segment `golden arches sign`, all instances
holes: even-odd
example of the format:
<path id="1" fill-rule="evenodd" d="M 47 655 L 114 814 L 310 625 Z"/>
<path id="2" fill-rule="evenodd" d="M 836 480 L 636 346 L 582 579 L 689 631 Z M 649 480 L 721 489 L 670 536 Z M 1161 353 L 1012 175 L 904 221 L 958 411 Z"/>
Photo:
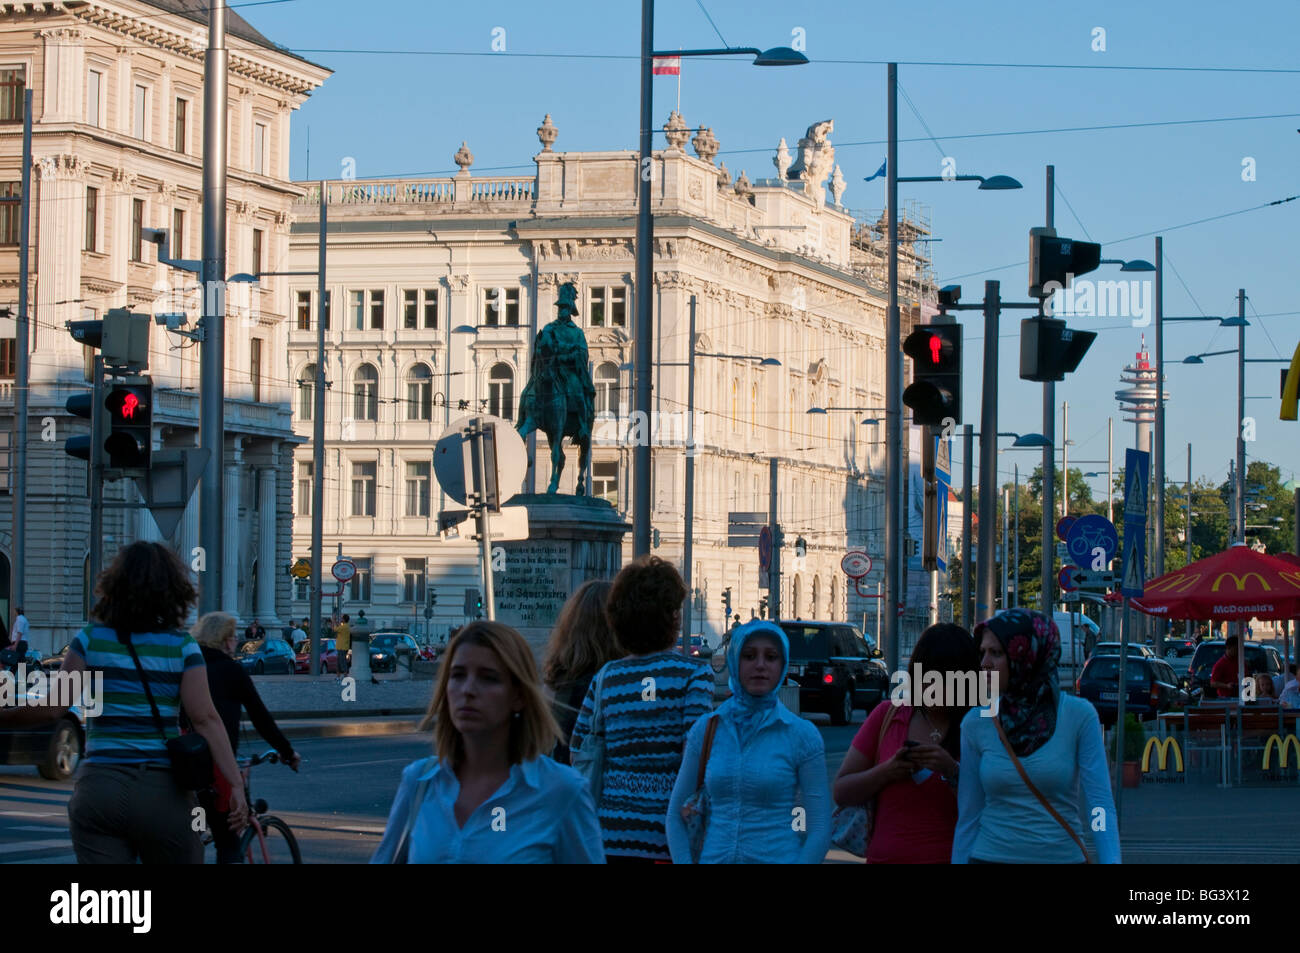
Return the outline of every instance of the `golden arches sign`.
<path id="1" fill-rule="evenodd" d="M 1166 590 L 1175 591 L 1181 594 L 1185 594 L 1192 589 L 1201 577 L 1201 573 L 1176 573 L 1145 583 L 1145 589 L 1146 593 Z"/>
<path id="2" fill-rule="evenodd" d="M 1141 773 L 1147 773 L 1150 769 L 1152 749 L 1156 749 L 1158 756 L 1158 770 L 1164 771 L 1167 767 L 1169 753 L 1171 748 L 1174 754 L 1175 770 L 1179 773 L 1184 772 L 1184 764 L 1180 746 L 1174 737 L 1167 737 L 1162 739 L 1153 736 L 1149 738 L 1144 749 L 1141 762 Z"/>
<path id="3" fill-rule="evenodd" d="M 1284 741 L 1278 734 L 1274 733 L 1267 740 L 1264 750 L 1262 768 L 1267 771 L 1270 767 L 1272 751 L 1275 745 L 1279 751 L 1279 767 L 1286 768 L 1288 764 L 1288 749 L 1294 745 L 1297 765 L 1300 766 L 1300 739 L 1294 734 L 1288 734 Z"/>
<path id="4" fill-rule="evenodd" d="M 1300 571 L 1280 571 L 1278 574 L 1281 579 L 1293 585 L 1295 588 L 1300 589 Z"/>
<path id="5" fill-rule="evenodd" d="M 1215 580 L 1211 588 L 1211 592 L 1217 592 L 1224 579 L 1230 577 L 1235 584 L 1238 592 L 1243 591 L 1248 580 L 1253 576 L 1259 581 L 1259 585 L 1267 592 L 1272 589 L 1259 572 L 1250 571 L 1239 575 L 1232 572 L 1221 573 Z"/>

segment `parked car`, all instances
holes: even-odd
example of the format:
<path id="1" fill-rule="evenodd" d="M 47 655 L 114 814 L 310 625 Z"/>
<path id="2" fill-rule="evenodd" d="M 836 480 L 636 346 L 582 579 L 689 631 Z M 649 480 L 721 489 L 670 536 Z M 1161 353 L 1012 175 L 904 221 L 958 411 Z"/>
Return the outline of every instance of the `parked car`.
<path id="1" fill-rule="evenodd" d="M 1126 711 L 1144 720 L 1152 720 L 1161 712 L 1182 708 L 1188 701 L 1188 694 L 1180 685 L 1180 680 L 1167 661 L 1150 656 L 1130 656 L 1125 667 L 1127 684 Z M 1094 705 L 1103 724 L 1112 725 L 1117 719 L 1119 692 L 1118 685 L 1120 658 L 1118 654 L 1092 656 L 1076 683 L 1076 693 Z"/>
<path id="2" fill-rule="evenodd" d="M 847 725 L 855 708 L 870 710 L 887 695 L 889 686 L 889 674 L 883 663 L 878 660 L 881 654 L 875 643 L 850 624 L 824 621 L 781 621 L 777 622 L 786 633 L 790 647 L 788 679 L 798 683 L 801 712 L 827 712 L 833 725 Z M 730 636 L 729 632 L 714 651 L 712 659 L 713 668 L 725 684 L 727 680 L 726 655 Z"/>
<path id="3" fill-rule="evenodd" d="M 1121 642 L 1101 642 L 1094 647 L 1093 656 L 1119 656 L 1121 647 Z M 1149 647 L 1143 644 L 1130 642 L 1128 646 L 1128 654 L 1132 656 L 1136 655 L 1145 658 L 1154 658 L 1155 654 Z"/>
<path id="4" fill-rule="evenodd" d="M 400 664 L 409 668 L 413 659 L 425 658 L 424 650 L 410 634 L 392 631 L 375 633 L 369 637 L 369 644 L 372 654 L 372 670 L 374 670 L 373 664 L 374 652 L 379 651 L 393 653 Z"/>
<path id="5" fill-rule="evenodd" d="M 44 723 L 13 728 L 0 728 L 0 765 L 35 765 L 41 776 L 51 780 L 66 780 L 72 777 L 81 761 L 85 748 L 84 716 L 79 706 L 73 706 L 65 713 Z"/>
<path id="6" fill-rule="evenodd" d="M 393 673 L 397 671 L 398 663 L 398 656 L 395 650 L 375 646 L 372 641 L 369 649 L 370 657 L 370 668 L 372 673 Z"/>
<path id="7" fill-rule="evenodd" d="M 295 670 L 295 653 L 293 648 L 286 642 L 278 638 L 265 638 L 245 642 L 239 649 L 235 658 L 251 675 L 274 674 L 293 674 Z"/>
<path id="8" fill-rule="evenodd" d="M 1187 638 L 1183 635 L 1166 637 L 1164 645 L 1164 658 L 1169 659 L 1194 655 L 1197 645 L 1193 639 Z"/>
<path id="9" fill-rule="evenodd" d="M 336 646 L 335 639 L 321 639 L 321 659 L 323 671 L 327 673 L 337 673 L 338 667 Z M 302 640 L 295 647 L 295 666 L 294 670 L 296 674 L 310 674 L 310 662 L 311 644 L 310 640 Z"/>
<path id="10" fill-rule="evenodd" d="M 1217 691 L 1210 689 L 1210 678 L 1213 667 L 1226 653 L 1226 642 L 1220 639 L 1202 641 L 1197 647 L 1189 669 L 1189 689 L 1194 695 L 1198 690 L 1204 698 L 1211 699 L 1217 697 Z M 1245 674 L 1252 675 L 1265 671 L 1274 677 L 1274 683 L 1278 682 L 1284 670 L 1280 653 L 1274 647 L 1248 641 L 1245 645 Z"/>

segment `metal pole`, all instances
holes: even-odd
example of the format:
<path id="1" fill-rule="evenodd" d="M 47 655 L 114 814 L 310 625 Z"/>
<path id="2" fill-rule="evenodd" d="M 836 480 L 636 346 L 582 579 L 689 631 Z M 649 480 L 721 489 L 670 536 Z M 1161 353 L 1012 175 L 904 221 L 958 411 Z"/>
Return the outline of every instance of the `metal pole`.
<path id="1" fill-rule="evenodd" d="M 683 550 L 683 574 L 687 595 L 682 616 L 683 656 L 690 656 L 690 636 L 694 601 L 693 580 L 694 461 L 695 456 L 694 427 L 695 364 L 696 315 L 697 297 L 692 293 L 689 303 L 688 384 L 688 412 L 685 469 L 685 520 Z"/>
<path id="2" fill-rule="evenodd" d="M 1068 402 L 1063 402 L 1062 435 L 1061 447 L 1062 451 L 1062 477 L 1063 483 L 1061 493 L 1061 512 L 1062 518 L 1068 516 L 1069 475 L 1068 462 Z"/>
<path id="3" fill-rule="evenodd" d="M 1002 580 L 1000 604 L 1003 609 L 1008 608 L 1008 590 L 1010 547 L 1009 530 L 1010 508 L 1010 491 L 1004 488 L 1002 496 L 1003 500 L 1002 527 Z"/>
<path id="4" fill-rule="evenodd" d="M 1054 529 L 1052 517 L 1055 511 L 1055 383 L 1050 381 L 1043 384 L 1043 421 L 1042 432 L 1047 442 L 1043 450 L 1042 501 L 1042 528 L 1041 591 L 1040 597 L 1041 609 L 1050 619 L 1053 609 L 1052 591 L 1054 576 Z M 1054 166 L 1049 164 L 1046 168 L 1046 227 L 1054 227 Z"/>
<path id="5" fill-rule="evenodd" d="M 998 337 L 1000 306 L 999 281 L 986 281 L 984 301 L 984 357 L 980 444 L 979 508 L 980 541 L 977 564 L 976 615 L 981 619 L 993 614 L 995 604 L 994 553 L 996 536 L 996 485 L 998 390 Z"/>
<path id="6" fill-rule="evenodd" d="M 102 452 L 103 434 L 104 368 L 102 355 L 97 352 L 94 357 L 92 390 L 91 440 L 90 455 L 90 533 L 89 544 L 91 607 L 95 604 L 93 593 L 102 565 L 103 525 L 103 459 Z"/>
<path id="7" fill-rule="evenodd" d="M 635 288 L 636 312 L 634 362 L 634 412 L 642 414 L 642 420 L 649 421 L 651 412 L 651 365 L 653 350 L 652 306 L 653 288 L 652 269 L 653 219 L 651 209 L 652 160 L 651 155 L 653 29 L 654 0 L 642 0 L 638 208 L 636 242 L 637 255 Z M 637 442 L 633 452 L 633 558 L 649 554 L 651 546 L 651 449 L 649 437 Z"/>
<path id="8" fill-rule="evenodd" d="M 1158 577 L 1165 573 L 1164 559 L 1165 449 L 1166 436 L 1165 431 L 1164 379 L 1163 360 L 1163 307 L 1162 236 L 1156 236 L 1155 241 L 1156 270 L 1155 275 L 1155 329 L 1156 395 L 1152 468 L 1154 487 L 1151 510 L 1154 526 L 1153 564 L 1151 576 Z M 1163 625 L 1157 625 L 1158 648 L 1163 657 Z"/>
<path id="9" fill-rule="evenodd" d="M 1015 504 L 1014 511 L 1014 571 L 1013 575 L 1014 601 L 1014 607 L 1020 607 L 1020 554 L 1019 549 L 1020 535 L 1018 462 L 1014 467 Z"/>
<path id="10" fill-rule="evenodd" d="M 974 625 L 974 603 L 972 589 L 971 561 L 973 522 L 973 427 L 969 424 L 963 424 L 963 510 L 961 590 L 963 626 L 970 630 Z"/>
<path id="11" fill-rule="evenodd" d="M 769 524 L 773 544 L 769 575 L 769 606 L 770 618 L 775 621 L 780 619 L 781 583 L 781 554 L 782 536 L 778 520 L 778 497 L 779 463 L 776 457 L 769 459 Z M 880 632 L 878 624 L 877 631 L 878 636 Z"/>
<path id="12" fill-rule="evenodd" d="M 1238 541 L 1244 542 L 1246 538 L 1246 507 L 1245 503 L 1247 471 L 1245 443 L 1243 435 L 1243 423 L 1245 419 L 1244 391 L 1245 305 L 1246 295 L 1244 289 L 1238 289 L 1238 315 L 1242 323 L 1238 330 L 1238 408 L 1236 424 L 1236 452 L 1237 484 L 1238 488 L 1236 504 L 1237 511 Z M 1239 628 L 1243 636 L 1245 628 L 1243 623 Z"/>
<path id="13" fill-rule="evenodd" d="M 311 656 L 309 672 L 320 674 L 320 650 L 322 605 L 323 569 L 323 494 L 325 459 L 324 445 L 325 433 L 325 326 L 328 314 L 326 300 L 327 290 L 326 260 L 327 240 L 327 185 L 325 180 L 320 181 L 319 212 L 317 306 L 317 342 L 316 365 L 313 398 L 313 464 L 311 550 L 312 581 L 311 596 Z"/>
<path id="14" fill-rule="evenodd" d="M 884 601 L 886 605 L 883 615 L 883 649 L 886 666 L 892 671 L 897 668 L 899 661 L 900 612 L 902 607 L 902 510 L 901 503 L 903 446 L 901 412 L 901 324 L 898 300 L 898 190 L 897 63 L 887 65 L 887 108 L 888 144 L 887 148 L 888 264 L 889 301 L 887 310 L 885 358 L 886 362 L 886 476 Z"/>
<path id="15" fill-rule="evenodd" d="M 1108 417 L 1108 449 L 1107 453 L 1108 457 L 1107 462 L 1107 504 L 1108 518 L 1113 524 L 1113 505 L 1112 501 L 1113 489 L 1113 417 Z"/>
<path id="16" fill-rule="evenodd" d="M 221 609 L 223 582 L 223 525 L 225 314 L 227 134 L 227 52 L 225 48 L 226 0 L 212 0 L 209 9 L 209 34 L 204 71 L 204 123 L 202 285 L 204 292 L 200 395 L 200 446 L 210 451 L 200 485 L 200 539 L 205 574 L 200 589 L 200 614 Z"/>
<path id="17" fill-rule="evenodd" d="M 1115 733 L 1115 758 L 1113 786 L 1117 823 L 1121 818 L 1122 791 L 1122 769 L 1124 758 L 1124 745 L 1127 686 L 1126 676 L 1130 625 L 1130 609 L 1128 597 L 1124 601 L 1121 619 L 1120 659 L 1118 677 L 1118 686 L 1117 719 Z"/>
<path id="18" fill-rule="evenodd" d="M 30 380 L 29 349 L 30 340 L 29 295 L 30 201 L 32 156 L 31 151 L 33 94 L 28 87 L 24 92 L 23 140 L 20 216 L 18 310 L 16 325 L 15 412 L 13 530 L 13 557 L 11 581 L 12 606 L 23 607 L 25 603 L 25 582 L 27 574 L 26 549 L 28 415 Z"/>
<path id="19" fill-rule="evenodd" d="M 476 417 L 470 423 L 469 433 L 473 458 L 473 470 L 475 481 L 474 491 L 476 498 L 475 514 L 479 544 L 485 616 L 489 620 L 495 620 L 494 590 L 491 563 L 490 515 L 487 491 L 488 479 L 486 471 L 484 448 L 484 420 Z"/>
<path id="20" fill-rule="evenodd" d="M 1187 475 L 1186 498 L 1185 535 L 1185 565 L 1191 565 L 1192 559 L 1191 518 L 1192 514 L 1192 445 L 1189 441 L 1187 449 Z M 1189 641 L 1193 636 L 1193 620 L 1187 619 L 1185 626 L 1185 635 Z"/>

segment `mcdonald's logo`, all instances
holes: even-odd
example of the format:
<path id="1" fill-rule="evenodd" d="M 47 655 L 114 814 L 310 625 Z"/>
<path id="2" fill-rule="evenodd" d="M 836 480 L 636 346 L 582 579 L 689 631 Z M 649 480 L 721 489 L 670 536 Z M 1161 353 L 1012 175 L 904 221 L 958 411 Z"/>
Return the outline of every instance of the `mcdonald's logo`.
<path id="1" fill-rule="evenodd" d="M 1184 764 L 1180 746 L 1173 736 L 1162 739 L 1153 736 L 1148 739 L 1142 755 L 1141 768 L 1142 773 L 1147 773 L 1150 769 L 1151 755 L 1154 748 L 1158 753 L 1158 771 L 1166 770 L 1171 747 L 1174 755 L 1175 770 L 1179 773 L 1184 772 Z"/>
<path id="2" fill-rule="evenodd" d="M 1300 589 L 1300 571 L 1281 571 L 1278 574 L 1281 579 L 1291 584 L 1298 589 Z"/>
<path id="3" fill-rule="evenodd" d="M 1145 584 L 1146 592 L 1167 590 L 1175 591 L 1181 594 L 1185 594 L 1192 589 L 1201 577 L 1200 573 L 1175 573 Z"/>
<path id="4" fill-rule="evenodd" d="M 1261 587 L 1266 591 L 1271 591 L 1271 588 L 1264 579 L 1258 572 L 1250 571 L 1239 576 L 1235 573 L 1227 572 L 1221 573 L 1216 579 L 1211 588 L 1211 592 L 1217 592 L 1224 579 L 1230 577 L 1235 584 L 1238 592 L 1243 591 L 1246 583 L 1252 575 L 1258 580 Z"/>
<path id="5" fill-rule="evenodd" d="M 1288 767 L 1288 748 L 1294 746 L 1296 754 L 1297 765 L 1300 766 L 1300 741 L 1295 734 L 1288 734 L 1284 741 L 1276 732 L 1267 739 L 1264 750 L 1262 768 L 1267 771 L 1270 767 L 1272 752 L 1275 744 L 1279 751 L 1279 767 L 1284 768 Z"/>

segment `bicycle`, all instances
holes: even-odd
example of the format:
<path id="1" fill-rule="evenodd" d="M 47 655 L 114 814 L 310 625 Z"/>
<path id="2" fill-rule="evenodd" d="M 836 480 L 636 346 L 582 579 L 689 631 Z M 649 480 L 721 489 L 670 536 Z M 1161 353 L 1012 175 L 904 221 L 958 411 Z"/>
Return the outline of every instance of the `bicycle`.
<path id="1" fill-rule="evenodd" d="M 282 819 L 268 813 L 268 806 L 265 799 L 252 800 L 249 781 L 252 767 L 262 763 L 278 763 L 282 760 L 276 751 L 269 750 L 261 755 L 256 755 L 240 763 L 246 801 L 249 805 L 249 824 L 240 841 L 239 852 L 245 863 L 302 863 L 300 849 L 289 825 Z"/>

